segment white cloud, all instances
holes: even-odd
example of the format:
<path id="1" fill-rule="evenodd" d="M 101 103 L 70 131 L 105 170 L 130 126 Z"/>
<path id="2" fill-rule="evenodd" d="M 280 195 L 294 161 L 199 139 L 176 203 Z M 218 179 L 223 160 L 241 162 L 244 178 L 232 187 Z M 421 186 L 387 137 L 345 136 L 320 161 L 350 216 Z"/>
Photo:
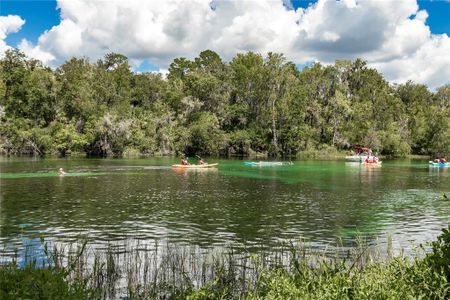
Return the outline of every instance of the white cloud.
<path id="1" fill-rule="evenodd" d="M 8 34 L 13 33 L 14 33 L 20 30 L 23 25 L 25 24 L 25 20 L 16 15 L 10 15 L 6 16 L 0 16 L 0 56 L 2 56 L 5 51 L 9 48 L 12 48 L 6 44 L 5 40 Z"/>
<path id="2" fill-rule="evenodd" d="M 371 63 L 374 67 L 389 75 L 391 80 L 398 82 L 404 82 L 409 79 L 420 83 L 425 83 L 432 87 L 436 87 L 450 83 L 450 38 L 446 35 L 436 35 L 438 36 L 433 36 L 413 53 L 407 56 L 383 62 L 377 62 Z"/>
<path id="3" fill-rule="evenodd" d="M 429 14 L 423 10 L 419 10 L 416 0 L 388 1 L 360 1 L 356 4 L 351 0 L 347 1 L 321 1 L 305 10 L 300 19 L 299 27 L 301 34 L 297 40 L 297 51 L 293 51 L 296 58 L 301 61 L 303 57 L 330 63 L 337 59 L 354 59 L 358 57 L 368 60 L 369 64 L 382 72 L 389 81 L 402 83 L 410 79 L 419 83 L 424 83 L 433 88 L 448 83 L 450 79 L 450 40 L 446 34 L 438 35 L 433 35 L 425 22 Z"/>
<path id="4" fill-rule="evenodd" d="M 31 43 L 28 41 L 24 39 L 22 39 L 22 40 L 18 46 L 18 50 L 19 49 L 23 52 L 29 57 L 40 60 L 41 61 L 45 64 L 47 64 L 55 59 L 55 58 L 51 53 L 47 52 L 41 50 L 39 45 L 35 46 Z"/>
<path id="5" fill-rule="evenodd" d="M 42 57 L 55 66 L 72 56 L 86 56 L 96 59 L 111 51 L 125 54 L 137 63 L 146 60 L 165 69 L 175 57 L 183 56 L 193 59 L 201 50 L 210 49 L 217 51 L 224 59 L 231 59 L 237 52 L 250 51 L 265 53 L 270 51 L 285 53 L 288 58 L 299 64 L 317 60 L 329 64 L 337 59 L 354 59 L 358 57 L 368 60 L 370 65 L 378 68 L 390 81 L 403 82 L 409 79 L 435 87 L 449 82 L 450 61 L 448 57 L 450 41 L 447 35 L 432 35 L 426 23 L 428 15 L 426 11 L 420 10 L 416 0 L 381 1 L 377 0 L 358 1 L 354 0 L 337 1 L 331 0 L 321 0 L 305 9 L 292 10 L 291 0 L 246 0 L 242 1 L 182 0 L 131 0 L 127 1 L 57 0 L 61 13 L 61 23 L 42 34 L 34 47 L 24 40 L 20 46 L 37 57 Z"/>

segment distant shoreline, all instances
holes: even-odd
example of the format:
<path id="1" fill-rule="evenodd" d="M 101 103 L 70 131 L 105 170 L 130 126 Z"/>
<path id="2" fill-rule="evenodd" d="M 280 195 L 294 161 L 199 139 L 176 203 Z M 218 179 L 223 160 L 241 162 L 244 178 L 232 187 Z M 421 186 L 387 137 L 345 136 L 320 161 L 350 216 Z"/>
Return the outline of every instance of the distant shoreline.
<path id="1" fill-rule="evenodd" d="M 270 160 L 278 161 L 295 160 L 301 161 L 308 160 L 344 160 L 346 156 L 351 155 L 346 151 L 338 151 L 337 153 L 327 154 L 321 154 L 320 151 L 304 151 L 295 156 L 278 157 L 276 158 L 265 155 L 248 155 L 212 156 L 204 156 L 210 159 L 234 159 L 263 160 L 261 161 Z M 146 158 L 171 158 L 175 159 L 181 157 L 174 155 L 165 155 L 151 154 L 131 153 L 129 154 L 125 153 L 121 156 L 96 156 L 90 155 L 80 152 L 76 152 L 69 155 L 63 156 L 56 154 L 47 154 L 43 156 L 35 156 L 26 154 L 18 155 L 10 155 L 0 154 L 0 158 L 34 158 L 38 159 L 55 158 L 65 159 L 76 158 L 109 159 Z M 428 160 L 432 158 L 432 156 L 428 155 L 411 154 L 404 157 L 392 157 L 383 155 L 379 155 L 378 158 L 393 160 Z M 195 157 L 193 155 L 187 157 Z"/>

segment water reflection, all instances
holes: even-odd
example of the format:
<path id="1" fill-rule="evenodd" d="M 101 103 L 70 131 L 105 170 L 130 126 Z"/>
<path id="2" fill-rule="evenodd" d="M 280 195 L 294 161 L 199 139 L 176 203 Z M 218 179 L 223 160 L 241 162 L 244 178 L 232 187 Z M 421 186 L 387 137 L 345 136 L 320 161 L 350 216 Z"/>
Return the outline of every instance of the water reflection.
<path id="1" fill-rule="evenodd" d="M 173 172 L 184 176 L 188 176 L 189 175 L 197 177 L 198 176 L 208 176 L 212 174 L 217 174 L 218 172 L 218 168 L 197 168 L 199 169 L 191 168 L 172 168 Z"/>
<path id="2" fill-rule="evenodd" d="M 440 167 L 430 166 L 429 168 L 429 172 L 432 174 L 440 174 L 445 173 L 443 174 L 447 173 L 449 168 L 447 167 Z"/>

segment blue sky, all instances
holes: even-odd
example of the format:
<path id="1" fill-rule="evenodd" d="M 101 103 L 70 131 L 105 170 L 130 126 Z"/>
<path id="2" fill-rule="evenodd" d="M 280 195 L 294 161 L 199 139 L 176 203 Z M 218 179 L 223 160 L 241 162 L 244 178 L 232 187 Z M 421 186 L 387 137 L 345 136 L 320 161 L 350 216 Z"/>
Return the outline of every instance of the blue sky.
<path id="1" fill-rule="evenodd" d="M 404 82 L 409 79 L 435 87 L 450 82 L 450 17 L 450 1 L 395 0 L 391 1 L 363 0 L 216 0 L 215 9 L 211 10 L 208 0 L 201 1 L 149 0 L 130 1 L 60 0 L 58 9 L 56 0 L 0 0 L 0 55 L 8 47 L 17 47 L 31 57 L 39 59 L 52 67 L 56 67 L 72 56 L 87 56 L 94 61 L 110 51 L 126 54 L 137 71 L 165 70 L 173 59 L 181 56 L 193 59 L 201 50 L 212 49 L 228 61 L 238 52 L 251 51 L 264 53 L 271 51 L 284 53 L 288 59 L 302 67 L 316 61 L 331 63 L 338 59 L 366 59 L 369 64 L 382 72 L 389 81 Z M 19 16 L 15 20 L 2 18 L 9 15 Z M 301 13 L 298 8 L 309 8 L 308 12 Z M 286 6 L 295 9 L 287 11 Z M 427 15 L 418 11 L 425 10 Z M 417 3 L 419 10 L 415 9 Z"/>
<path id="2" fill-rule="evenodd" d="M 59 12 L 56 6 L 56 1 L 22 0 L 0 0 L 0 15 L 18 15 L 27 21 L 19 32 L 8 35 L 6 40 L 9 45 L 15 46 L 24 38 L 25 38 L 35 43 L 40 35 L 46 30 L 48 30 L 53 26 L 58 24 L 60 20 Z"/>
<path id="3" fill-rule="evenodd" d="M 450 36 L 450 1 L 419 1 L 419 7 L 426 10 L 429 14 L 429 18 L 427 20 L 427 25 L 430 26 L 432 33 L 440 34 L 445 33 Z"/>

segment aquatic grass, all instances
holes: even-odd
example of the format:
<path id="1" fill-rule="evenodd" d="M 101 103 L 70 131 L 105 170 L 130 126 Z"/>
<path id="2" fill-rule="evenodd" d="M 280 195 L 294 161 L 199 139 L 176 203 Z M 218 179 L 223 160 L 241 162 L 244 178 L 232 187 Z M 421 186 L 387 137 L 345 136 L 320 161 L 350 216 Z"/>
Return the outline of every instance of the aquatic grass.
<path id="1" fill-rule="evenodd" d="M 50 247 L 44 243 L 44 252 L 48 259 L 41 265 L 32 260 L 23 268 L 18 268 L 17 257 L 0 267 L 0 285 L 1 299 L 43 299 L 110 299 L 114 298 L 131 299 L 344 299 L 445 299 L 449 292 L 450 226 L 431 246 L 432 253 L 427 253 L 425 246 L 417 247 L 417 257 L 413 259 L 401 255 L 393 257 L 392 244 L 388 237 L 387 249 L 368 243 L 361 236 L 356 247 L 345 248 L 342 239 L 328 249 L 318 250 L 306 241 L 282 243 L 274 250 L 262 249 L 255 252 L 237 251 L 231 247 L 212 249 L 203 249 L 198 247 L 155 243 L 146 244 L 139 241 L 125 245 L 112 244 L 105 249 L 97 249 L 84 242 L 70 245 Z"/>
<path id="2" fill-rule="evenodd" d="M 32 178 L 57 177 L 62 177 L 60 178 L 69 177 L 92 177 L 101 175 L 105 175 L 107 173 L 95 172 L 75 172 L 67 173 L 63 176 L 62 176 L 57 172 L 39 172 L 27 173 L 23 172 L 25 173 L 0 173 L 0 179 L 11 179 Z"/>
<path id="3" fill-rule="evenodd" d="M 78 261 L 83 255 L 83 250 L 79 251 L 76 257 L 67 257 L 71 261 L 63 267 L 61 255 L 56 248 L 50 253 L 46 244 L 44 244 L 43 249 L 46 259 L 40 259 L 34 255 L 34 253 L 28 249 L 24 251 L 25 255 L 29 254 L 32 256 L 23 259 L 27 262 L 22 268 L 18 262 L 18 256 L 19 251 L 15 251 L 16 255 L 11 262 L 0 264 L 0 299 L 93 299 L 98 298 L 97 294 L 100 289 L 96 290 L 89 287 L 87 278 L 81 276 L 77 277 L 73 271 L 81 266 Z"/>

